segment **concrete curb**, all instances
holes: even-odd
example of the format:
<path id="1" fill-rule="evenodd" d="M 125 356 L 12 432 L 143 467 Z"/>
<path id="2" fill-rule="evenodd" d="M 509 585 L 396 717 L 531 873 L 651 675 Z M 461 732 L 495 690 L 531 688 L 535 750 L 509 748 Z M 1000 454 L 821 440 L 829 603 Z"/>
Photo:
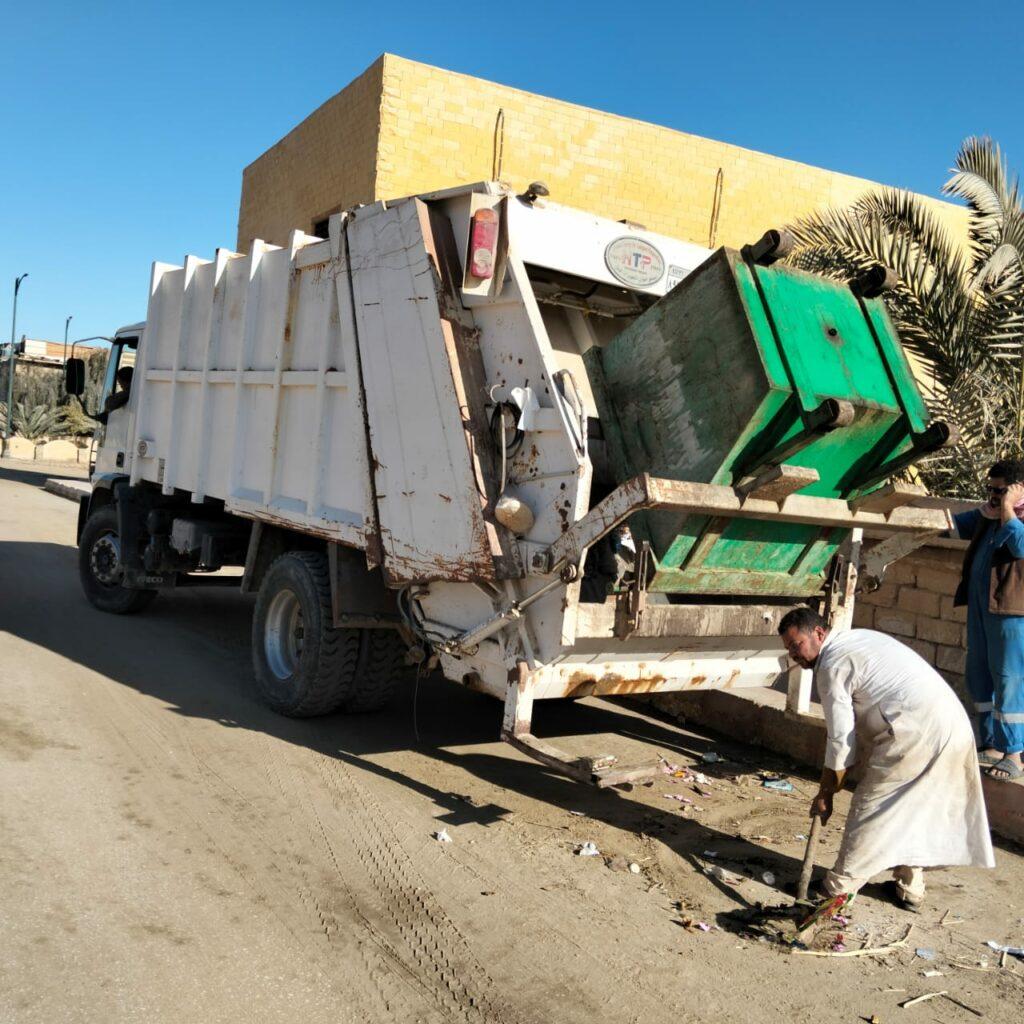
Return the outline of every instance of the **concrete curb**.
<path id="1" fill-rule="evenodd" d="M 87 495 L 92 491 L 88 481 L 81 481 L 57 478 L 47 478 L 44 485 L 44 490 L 77 503 L 83 495 Z"/>

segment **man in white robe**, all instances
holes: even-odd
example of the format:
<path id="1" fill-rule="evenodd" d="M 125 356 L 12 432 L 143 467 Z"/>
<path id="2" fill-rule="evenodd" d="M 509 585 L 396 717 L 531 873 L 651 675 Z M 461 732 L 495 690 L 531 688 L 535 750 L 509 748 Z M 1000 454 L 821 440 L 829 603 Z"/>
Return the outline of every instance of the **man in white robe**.
<path id="1" fill-rule="evenodd" d="M 909 908 L 917 908 L 925 896 L 923 868 L 962 865 L 995 867 L 972 728 L 965 710 L 948 684 L 914 651 L 885 634 L 863 628 L 831 633 L 822 618 L 809 609 L 801 608 L 786 614 L 778 629 L 789 655 L 804 668 L 813 669 L 828 733 L 824 771 L 810 813 L 826 823 L 833 810 L 833 798 L 856 759 L 859 734 L 864 758 L 837 860 L 822 882 L 826 894 L 856 893 L 872 876 L 891 868 L 898 899 Z"/>

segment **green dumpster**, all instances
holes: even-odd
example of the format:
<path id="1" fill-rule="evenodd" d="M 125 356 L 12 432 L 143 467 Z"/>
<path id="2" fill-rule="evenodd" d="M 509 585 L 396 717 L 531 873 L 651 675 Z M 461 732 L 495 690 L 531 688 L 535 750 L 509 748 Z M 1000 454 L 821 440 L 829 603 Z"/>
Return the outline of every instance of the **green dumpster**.
<path id="1" fill-rule="evenodd" d="M 606 346 L 588 351 L 586 362 L 613 470 L 619 483 L 641 472 L 674 479 L 737 486 L 782 463 L 815 469 L 820 477 L 800 493 L 849 499 L 864 495 L 949 437 L 944 425 L 932 424 L 884 304 L 867 286 L 852 287 L 784 266 L 758 266 L 750 255 L 722 248 Z M 685 595 L 811 596 L 820 590 L 830 561 L 848 531 L 774 522 L 652 512 L 637 514 L 631 524 L 635 537 L 650 542 L 656 568 L 649 590 Z"/>

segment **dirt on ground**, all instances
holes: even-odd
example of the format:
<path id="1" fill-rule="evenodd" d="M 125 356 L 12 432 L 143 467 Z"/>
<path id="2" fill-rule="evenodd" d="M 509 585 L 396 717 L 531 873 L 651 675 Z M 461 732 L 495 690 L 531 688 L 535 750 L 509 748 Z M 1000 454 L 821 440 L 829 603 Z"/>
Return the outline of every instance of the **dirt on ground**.
<path id="1" fill-rule="evenodd" d="M 275 716 L 254 701 L 249 664 L 250 599 L 226 591 L 165 593 L 141 616 L 118 618 L 91 609 L 78 587 L 74 504 L 42 491 L 43 473 L 5 460 L 0 474 L 0 1022 L 476 1022 L 494 1024 L 673 1022 L 965 1021 L 1002 1018 L 1024 1007 L 1024 962 L 991 951 L 985 941 L 1024 945 L 1024 860 L 1019 849 L 999 846 L 996 871 L 944 870 L 930 873 L 927 904 L 918 916 L 896 908 L 879 883 L 858 896 L 847 922 L 818 937 L 819 953 L 903 943 L 877 956 L 814 956 L 772 943 L 734 915 L 762 904 L 788 904 L 802 857 L 814 780 L 782 759 L 669 723 L 637 706 L 598 700 L 538 705 L 534 731 L 572 751 L 616 754 L 624 764 L 661 758 L 689 775 L 660 774 L 652 785 L 603 792 L 563 779 L 497 741 L 501 710 L 495 701 L 434 677 L 408 681 L 392 709 L 382 714 L 295 722 Z M 849 799 L 843 798 L 823 840 L 819 864 L 832 863 Z M 766 790 L 760 773 L 770 770 L 792 783 L 793 792 Z M 940 990 L 948 994 L 902 1009 L 900 1003 Z M 589 841 L 601 852 L 591 857 L 576 852 Z"/>

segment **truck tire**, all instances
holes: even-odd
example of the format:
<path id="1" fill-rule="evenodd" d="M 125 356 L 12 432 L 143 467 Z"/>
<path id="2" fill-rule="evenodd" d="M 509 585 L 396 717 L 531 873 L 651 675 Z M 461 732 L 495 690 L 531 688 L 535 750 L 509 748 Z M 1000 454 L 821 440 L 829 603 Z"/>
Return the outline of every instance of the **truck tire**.
<path id="1" fill-rule="evenodd" d="M 81 583 L 87 599 L 100 610 L 115 614 L 132 614 L 140 611 L 149 605 L 156 596 L 157 590 L 124 588 L 121 584 L 120 547 L 116 508 L 108 505 L 90 515 L 83 528 L 79 546 L 79 566 Z"/>
<path id="2" fill-rule="evenodd" d="M 256 683 L 262 701 L 274 711 L 290 717 L 314 717 L 336 711 L 354 696 L 363 638 L 359 629 L 333 627 L 328 561 L 324 554 L 304 551 L 292 551 L 279 556 L 271 565 L 261 583 L 253 616 L 252 650 Z"/>
<path id="3" fill-rule="evenodd" d="M 407 646 L 396 631 L 391 629 L 364 629 L 359 666 L 351 696 L 345 702 L 341 710 L 348 713 L 376 712 L 383 709 L 390 703 L 397 685 L 406 670 L 405 657 Z"/>

